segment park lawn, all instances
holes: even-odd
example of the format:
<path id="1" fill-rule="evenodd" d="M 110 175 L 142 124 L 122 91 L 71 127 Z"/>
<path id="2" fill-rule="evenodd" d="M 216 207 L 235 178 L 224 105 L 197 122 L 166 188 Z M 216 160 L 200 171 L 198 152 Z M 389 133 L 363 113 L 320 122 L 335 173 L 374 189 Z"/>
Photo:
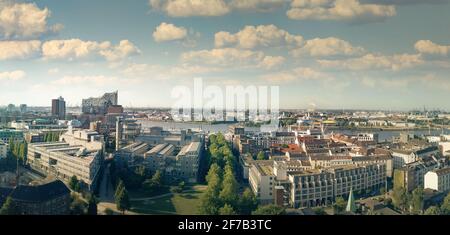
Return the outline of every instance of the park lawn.
<path id="1" fill-rule="evenodd" d="M 198 214 L 198 208 L 200 201 L 201 195 L 205 192 L 205 188 L 197 188 L 192 192 L 186 192 L 178 194 L 170 195 L 159 198 L 142 201 L 132 201 L 132 206 L 131 211 L 138 213 L 145 214 L 149 214 L 168 215 L 172 214 L 185 215 L 193 215 Z"/>

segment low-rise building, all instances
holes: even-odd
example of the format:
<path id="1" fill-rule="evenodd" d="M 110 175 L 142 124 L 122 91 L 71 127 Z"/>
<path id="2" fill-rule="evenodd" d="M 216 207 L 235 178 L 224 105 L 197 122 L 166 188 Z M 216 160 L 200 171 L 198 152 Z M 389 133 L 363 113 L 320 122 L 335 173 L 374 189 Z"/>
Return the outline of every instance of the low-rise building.
<path id="1" fill-rule="evenodd" d="M 432 189 L 441 192 L 445 192 L 450 191 L 450 167 L 446 167 L 446 168 L 439 169 L 430 171 L 425 174 L 424 179 L 424 188 L 427 189 Z"/>

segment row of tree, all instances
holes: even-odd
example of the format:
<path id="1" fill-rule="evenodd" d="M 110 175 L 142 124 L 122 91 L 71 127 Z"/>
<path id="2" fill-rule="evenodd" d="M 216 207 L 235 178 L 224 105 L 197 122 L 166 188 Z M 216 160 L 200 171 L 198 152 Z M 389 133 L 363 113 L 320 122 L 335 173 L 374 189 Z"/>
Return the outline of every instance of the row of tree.
<path id="1" fill-rule="evenodd" d="M 201 214 L 212 215 L 234 215 L 238 214 L 247 215 L 254 214 L 261 215 L 284 214 L 286 209 L 273 205 L 267 205 L 258 207 L 258 203 L 257 199 L 251 190 L 247 187 L 241 195 L 239 188 L 239 184 L 236 177 L 237 160 L 230 147 L 221 133 L 209 136 L 207 156 L 209 164 L 209 170 L 205 178 L 208 185 L 207 190 L 201 199 L 199 209 Z"/>
<path id="2" fill-rule="evenodd" d="M 407 189 L 399 186 L 395 186 L 393 192 L 392 201 L 395 207 L 403 211 L 408 211 L 413 214 L 439 215 L 438 214 L 450 215 L 450 193 L 446 196 L 441 206 L 432 206 L 428 208 L 424 211 L 424 193 L 423 188 L 419 187 L 413 190 L 410 194 Z"/>
<path id="3" fill-rule="evenodd" d="M 12 139 L 10 139 L 8 145 L 9 150 L 8 152 L 10 157 L 17 159 L 18 159 L 23 162 L 25 161 L 25 159 L 27 152 L 27 143 L 22 141 L 16 141 Z"/>
<path id="4" fill-rule="evenodd" d="M 55 142 L 59 141 L 60 134 L 55 132 L 48 132 L 50 133 L 45 133 L 44 136 L 44 142 Z"/>

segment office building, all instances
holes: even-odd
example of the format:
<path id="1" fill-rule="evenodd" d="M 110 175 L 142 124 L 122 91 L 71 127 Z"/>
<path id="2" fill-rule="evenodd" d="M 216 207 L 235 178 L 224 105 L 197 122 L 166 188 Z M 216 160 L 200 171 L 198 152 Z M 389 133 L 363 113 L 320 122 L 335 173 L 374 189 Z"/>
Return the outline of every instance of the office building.
<path id="1" fill-rule="evenodd" d="M 33 169 L 40 172 L 45 175 L 50 175 L 62 180 L 68 182 L 73 175 L 83 182 L 83 186 L 90 190 L 94 190 L 98 180 L 98 175 L 103 158 L 103 141 L 98 134 L 90 131 L 77 131 L 71 132 L 69 131 L 60 137 L 60 142 L 40 143 L 33 143 L 28 145 L 27 162 Z"/>
<path id="2" fill-rule="evenodd" d="M 58 99 L 53 99 L 52 102 L 52 116 L 58 118 L 59 120 L 63 120 L 65 119 L 66 109 L 66 103 L 63 97 L 59 97 Z"/>

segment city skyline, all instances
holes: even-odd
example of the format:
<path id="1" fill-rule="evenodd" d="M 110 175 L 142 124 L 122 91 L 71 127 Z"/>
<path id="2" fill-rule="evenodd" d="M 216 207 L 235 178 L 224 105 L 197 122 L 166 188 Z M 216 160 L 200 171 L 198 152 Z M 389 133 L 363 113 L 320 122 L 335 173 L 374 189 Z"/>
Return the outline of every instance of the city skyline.
<path id="1" fill-rule="evenodd" d="M 313 106 L 323 109 L 409 110 L 420 108 L 449 110 L 450 72 L 450 21 L 448 1 L 327 0 L 323 1 L 285 0 L 238 1 L 224 0 L 203 1 L 157 0 L 142 0 L 125 3 L 121 1 L 48 1 L 22 1 L 0 0 L 0 106 L 23 103 L 32 106 L 50 106 L 50 100 L 62 96 L 70 106 L 81 105 L 81 98 L 97 97 L 106 92 L 119 90 L 119 103 L 126 107 L 171 107 L 175 99 L 171 99 L 171 90 L 178 85 L 192 86 L 193 78 L 201 77 L 207 85 L 280 86 L 280 109 L 306 108 Z M 341 9 L 343 5 L 352 6 L 350 10 Z"/>

